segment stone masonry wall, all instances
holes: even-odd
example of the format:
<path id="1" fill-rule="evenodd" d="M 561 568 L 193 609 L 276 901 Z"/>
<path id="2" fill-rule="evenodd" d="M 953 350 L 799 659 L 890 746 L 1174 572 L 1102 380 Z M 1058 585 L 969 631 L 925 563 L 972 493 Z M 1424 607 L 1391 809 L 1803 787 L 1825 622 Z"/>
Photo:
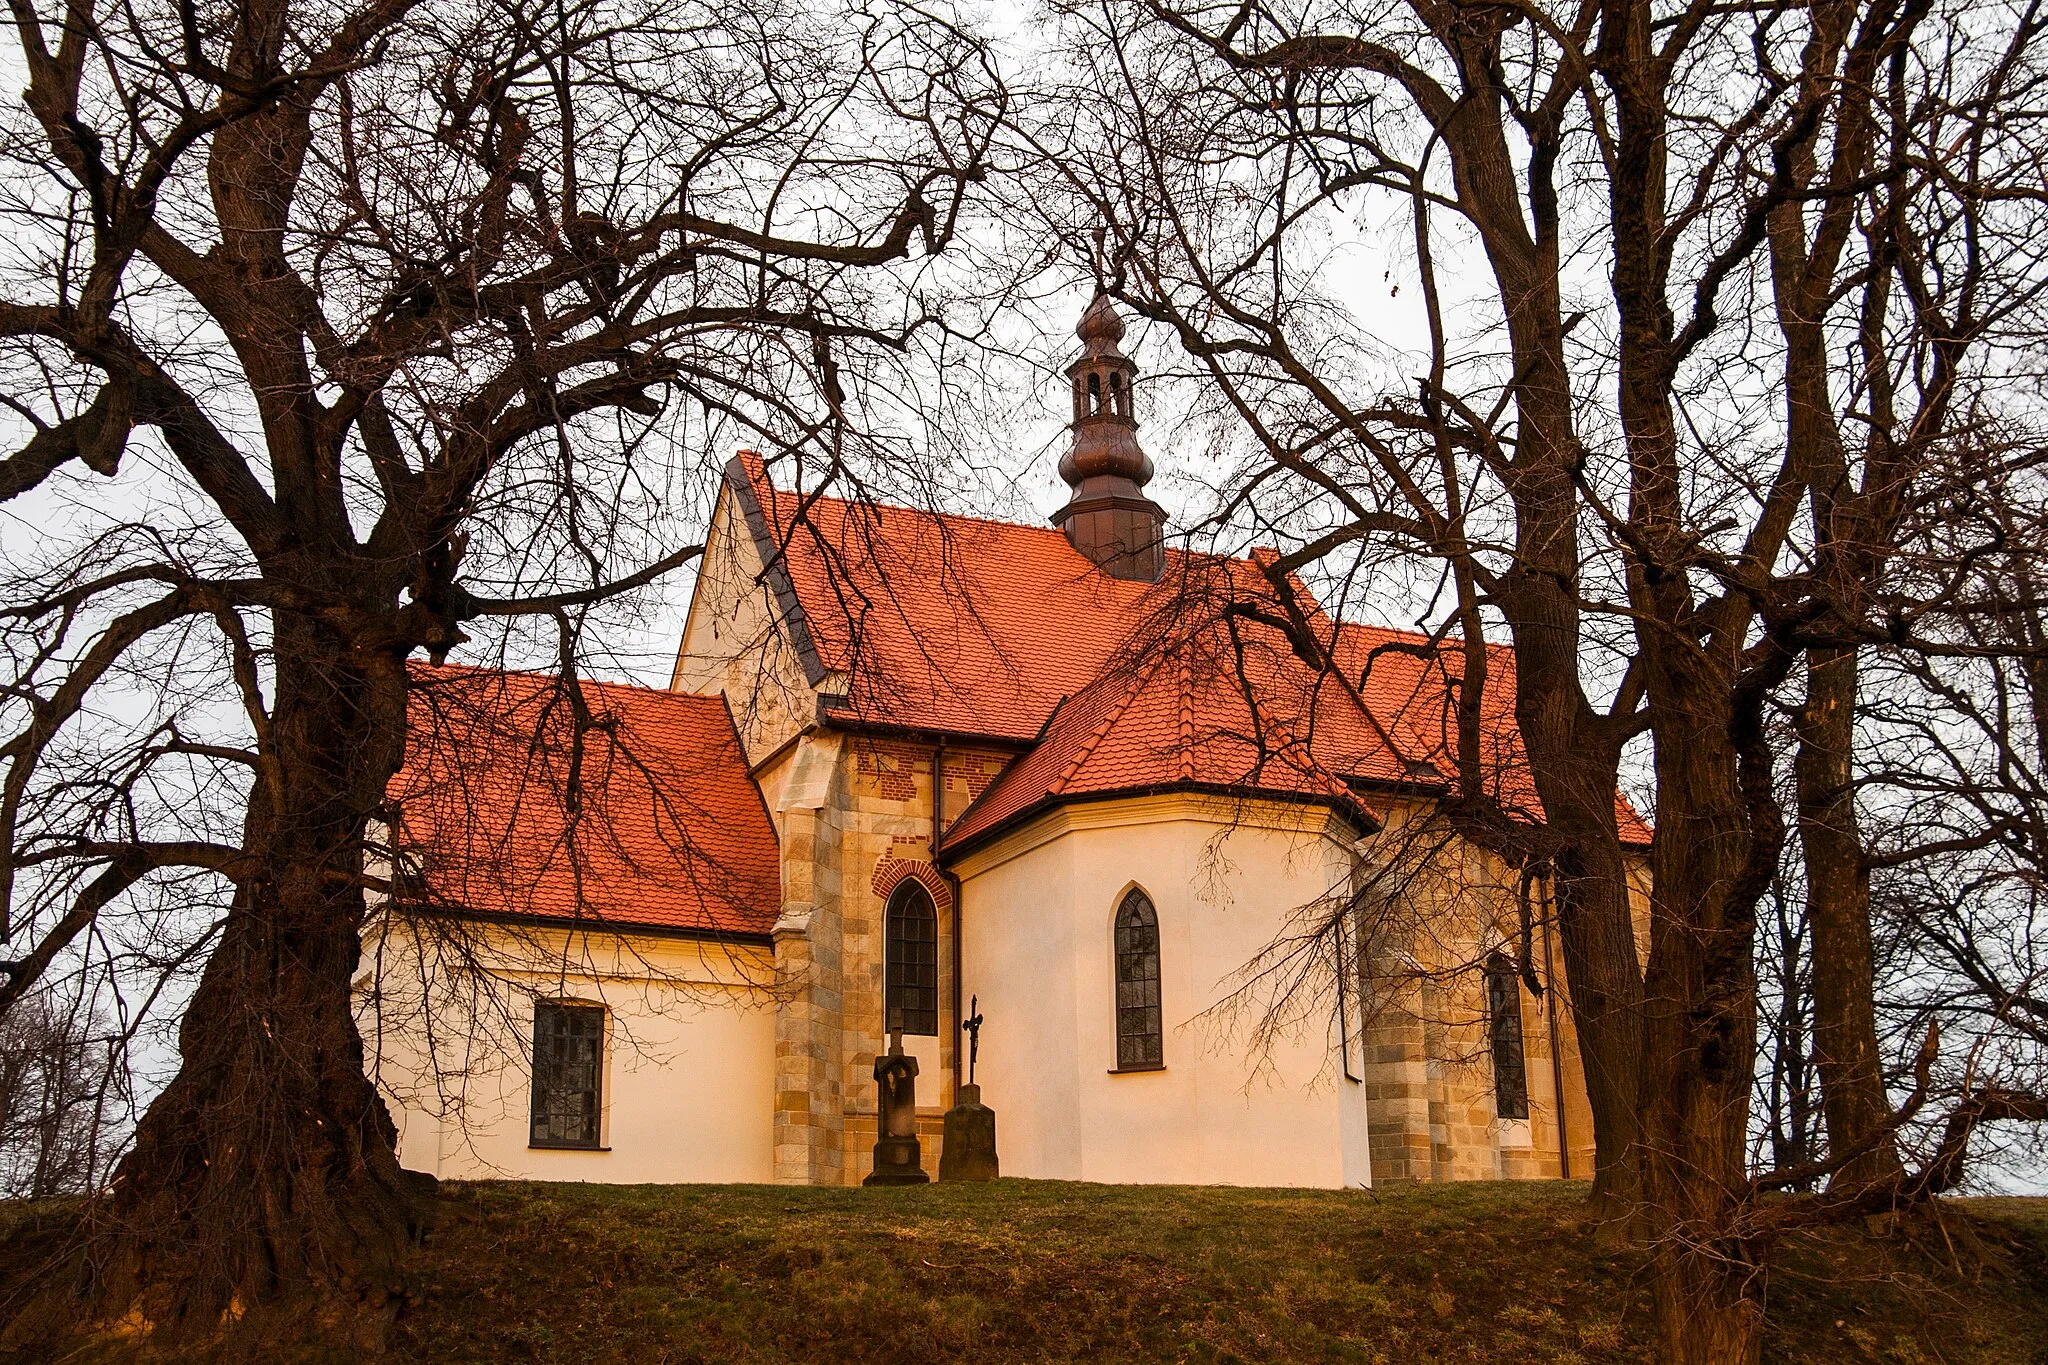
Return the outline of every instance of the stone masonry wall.
<path id="1" fill-rule="evenodd" d="M 1552 998 L 1539 998 L 1524 985 L 1518 994 L 1530 1117 L 1522 1124 L 1497 1118 L 1483 978 L 1476 967 L 1494 949 L 1514 945 L 1519 919 L 1501 889 L 1513 885 L 1504 866 L 1475 846 L 1439 854 L 1460 864 L 1437 888 L 1430 913 L 1397 934 L 1383 933 L 1368 943 L 1365 987 L 1369 1012 L 1363 1032 L 1370 1149 L 1375 1183 L 1558 1177 L 1568 1172 L 1559 1134 L 1561 1073 L 1563 1122 L 1571 1175 L 1583 1179 L 1591 1174 L 1592 1137 L 1583 1076 L 1570 1028 L 1568 994 L 1554 949 L 1546 965 L 1542 930 L 1532 943 L 1537 974 Z M 1557 1021 L 1557 1059 L 1553 1064 L 1553 1014 Z M 1548 916 L 1547 904 L 1537 905 L 1539 923 Z"/>
<path id="2" fill-rule="evenodd" d="M 822 890 L 806 914 L 806 932 L 777 935 L 778 965 L 792 986 L 784 1012 L 789 1058 L 781 1073 L 778 1103 L 778 1179 L 801 1183 L 857 1184 L 871 1171 L 876 1129 L 875 1057 L 887 1047 L 884 1007 L 885 916 L 888 898 L 905 879 L 915 879 L 931 894 L 938 916 L 939 1027 L 936 1068 L 928 1063 L 918 1079 L 919 1125 L 925 1167 L 936 1176 L 944 1111 L 952 1105 L 957 1029 L 953 1000 L 954 930 L 952 891 L 931 859 L 934 745 L 859 735 L 830 737 L 837 750 L 833 779 L 809 824 L 786 816 L 783 850 L 786 908 L 803 902 L 790 888 L 805 879 Z M 1004 751 L 947 747 L 943 757 L 945 818 L 954 818 L 992 781 L 1009 757 Z M 828 742 L 814 734 L 803 743 L 821 747 Z"/>

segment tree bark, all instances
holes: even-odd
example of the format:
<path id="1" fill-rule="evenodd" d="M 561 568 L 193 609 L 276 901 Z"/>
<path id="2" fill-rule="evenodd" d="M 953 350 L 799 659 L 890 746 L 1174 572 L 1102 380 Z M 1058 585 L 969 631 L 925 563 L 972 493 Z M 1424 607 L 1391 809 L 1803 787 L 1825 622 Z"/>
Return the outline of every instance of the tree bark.
<path id="1" fill-rule="evenodd" d="M 1891 1130 L 1876 1025 L 1869 879 L 1853 792 L 1853 744 L 1859 669 L 1854 649 L 1814 649 L 1809 655 L 1806 701 L 1796 720 L 1800 742 L 1795 761 L 1799 832 L 1803 846 L 1813 952 L 1814 1036 L 1831 1160 L 1847 1159 L 1830 1178 L 1833 1188 L 1849 1189 L 1902 1177 L 1903 1168 Z"/>
<path id="2" fill-rule="evenodd" d="M 365 1070 L 350 994 L 365 906 L 361 883 L 364 833 L 402 753 L 405 720 L 403 663 L 394 653 L 361 661 L 323 629 L 283 615 L 278 621 L 276 699 L 245 824 L 245 845 L 264 871 L 242 885 L 180 1029 L 182 1068 L 143 1119 L 105 1215 L 121 1249 L 100 1289 L 106 1318 L 138 1318 L 152 1335 L 168 1341 L 205 1340 L 233 1324 L 290 1336 L 300 1328 L 373 1346 L 401 1300 L 400 1257 L 418 1232 L 419 1212 L 395 1154 L 395 1127 Z M 289 1320 L 264 1321 L 279 1303 L 289 1305 Z"/>
<path id="3" fill-rule="evenodd" d="M 1555 583 L 1524 582 L 1504 605 L 1517 650 L 1517 717 L 1553 839 L 1557 918 L 1573 1022 L 1584 1071 L 1595 1142 L 1594 1179 L 1587 1206 L 1594 1217 L 1612 1223 L 1635 1214 L 1638 1202 L 1638 1087 L 1642 1033 L 1643 983 L 1614 808 L 1619 765 L 1593 732 L 1597 718 L 1585 704 L 1577 672 L 1577 609 Z M 1561 613 L 1572 617 L 1565 629 L 1555 623 Z"/>
<path id="4" fill-rule="evenodd" d="M 1586 699 L 1579 666 L 1583 631 L 1578 598 L 1580 496 L 1572 475 L 1582 451 L 1574 424 L 1558 258 L 1559 234 L 1550 174 L 1555 148 L 1546 148 L 1530 169 L 1534 232 L 1525 225 L 1496 102 L 1491 97 L 1464 101 L 1449 125 L 1460 187 L 1481 232 L 1507 322 L 1518 377 L 1514 387 L 1519 446 L 1506 478 L 1515 509 L 1515 561 L 1494 594 L 1515 646 L 1517 719 L 1556 854 L 1557 913 L 1573 1018 L 1584 1066 L 1597 1153 L 1588 1210 L 1607 1222 L 1629 1215 L 1635 1209 L 1642 985 L 1615 811 L 1620 752 L 1611 729 Z"/>
<path id="5" fill-rule="evenodd" d="M 1670 650 L 1651 680 L 1652 704 L 1660 709 L 1655 762 L 1660 797 L 1653 865 L 1657 910 L 1645 987 L 1643 1066 L 1643 1194 L 1649 1217 L 1660 1359 L 1672 1365 L 1745 1365 L 1761 1358 L 1763 1262 L 1742 1232 L 1747 1183 L 1746 1137 L 1756 1038 L 1754 943 L 1756 899 L 1748 891 L 1772 841 L 1751 807 L 1754 772 L 1737 781 L 1741 729 L 1761 730 L 1760 717 L 1729 708 L 1733 669 L 1712 667 L 1698 652 Z"/>

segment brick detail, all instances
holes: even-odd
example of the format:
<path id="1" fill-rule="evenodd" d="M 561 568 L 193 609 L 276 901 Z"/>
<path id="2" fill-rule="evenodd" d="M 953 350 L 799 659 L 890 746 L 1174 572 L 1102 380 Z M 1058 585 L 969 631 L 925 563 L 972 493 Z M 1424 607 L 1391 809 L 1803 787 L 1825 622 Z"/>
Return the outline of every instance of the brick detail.
<path id="1" fill-rule="evenodd" d="M 942 917 L 949 915 L 952 907 L 951 890 L 929 859 L 907 860 L 896 857 L 896 851 L 893 847 L 876 863 L 871 881 L 871 887 L 875 894 L 885 902 L 905 880 L 917 880 L 931 896 L 937 910 Z"/>

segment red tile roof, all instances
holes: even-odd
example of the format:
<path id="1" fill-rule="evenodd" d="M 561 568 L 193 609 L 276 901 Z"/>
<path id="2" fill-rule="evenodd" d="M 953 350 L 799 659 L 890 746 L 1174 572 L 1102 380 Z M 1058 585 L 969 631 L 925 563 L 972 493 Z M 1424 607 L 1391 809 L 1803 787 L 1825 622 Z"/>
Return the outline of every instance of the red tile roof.
<path id="1" fill-rule="evenodd" d="M 595 682 L 581 684 L 592 723 L 584 732 L 579 773 L 574 754 L 575 725 L 567 694 L 551 676 L 481 669 L 417 666 L 413 672 L 406 764 L 389 789 L 401 812 L 402 844 L 414 852 L 432 902 L 480 913 L 721 934 L 766 935 L 780 910 L 779 855 L 774 827 L 748 769 L 724 699 Z"/>
<path id="2" fill-rule="evenodd" d="M 1363 828 L 1376 828 L 1378 817 L 1318 759 L 1317 751 L 1344 750 L 1341 743 L 1312 744 L 1308 737 L 1320 725 L 1322 735 L 1358 739 L 1368 727 L 1343 725 L 1337 717 L 1351 705 L 1338 691 L 1319 697 L 1303 686 L 1306 670 L 1275 657 L 1271 639 L 1228 637 L 1215 627 L 1181 637 L 1131 665 L 1113 668 L 1058 709 L 1039 744 L 1017 759 L 947 831 L 945 846 L 954 852 L 1050 806 L 1094 798 L 1173 789 L 1318 801 L 1345 811 Z M 1357 764 L 1394 777 L 1400 771 L 1390 751 L 1378 746 L 1368 755 L 1353 755 Z"/>
<path id="3" fill-rule="evenodd" d="M 759 456 L 743 451 L 727 471 L 814 687 L 848 686 L 844 701 L 828 700 L 826 714 L 841 725 L 891 727 L 1004 740 L 1070 754 L 1121 701 L 1127 704 L 1100 741 L 1089 779 L 1033 752 L 1019 759 L 983 798 L 972 828 L 956 821 L 949 844 L 993 828 L 999 788 L 1004 821 L 1057 792 L 1101 792 L 1114 775 L 1113 755 L 1133 765 L 1120 790 L 1157 785 L 1168 762 L 1142 718 L 1151 695 L 1169 688 L 1144 666 L 1168 652 L 1191 649 L 1197 675 L 1212 667 L 1249 682 L 1267 716 L 1297 738 L 1322 772 L 1365 783 L 1443 785 L 1455 778 L 1455 727 L 1445 673 L 1463 671 L 1456 640 L 1439 649 L 1423 635 L 1332 621 L 1297 579 L 1276 586 L 1266 572 L 1272 551 L 1241 559 L 1168 550 L 1166 571 L 1157 585 L 1111 578 L 1071 548 L 1058 530 L 868 504 L 777 488 Z M 1514 719 L 1514 652 L 1492 645 L 1483 759 L 1494 794 L 1513 812 L 1540 821 L 1541 810 Z M 1305 666 L 1271 623 L 1291 617 L 1330 654 L 1344 680 Z M 1195 688 L 1218 744 L 1249 718 L 1206 679 Z M 1256 743 L 1203 759 L 1210 777 L 1257 759 Z M 1649 828 L 1617 794 L 1623 839 L 1647 843 Z M 1082 705 L 1100 710 L 1084 724 Z"/>
<path id="4" fill-rule="evenodd" d="M 783 611 L 800 622 L 798 649 L 808 654 L 814 687 L 829 673 L 851 676 L 851 692 L 841 710 L 845 720 L 1024 742 L 1033 739 L 1060 700 L 1087 687 L 1145 618 L 1171 602 L 1176 585 L 1190 575 L 1225 569 L 1256 580 L 1255 565 L 1171 551 L 1161 584 L 1112 579 L 1073 549 L 1057 530 L 802 495 L 773 485 L 758 457 L 746 452 L 727 471 L 781 592 Z"/>
<path id="5" fill-rule="evenodd" d="M 1383 721 L 1403 752 L 1427 758 L 1447 782 L 1456 778 L 1455 682 L 1463 676 L 1462 642 L 1454 638 L 1439 644 L 1419 633 L 1346 622 L 1339 624 L 1333 659 L 1356 682 L 1370 710 Z M 1543 819 L 1543 805 L 1535 785 L 1515 715 L 1516 659 L 1512 647 L 1495 643 L 1488 648 L 1488 676 L 1480 727 L 1481 774 L 1489 793 L 1508 813 L 1537 823 Z M 1652 830 L 1643 818 L 1618 791 L 1615 797 L 1619 833 L 1623 843 L 1647 847 Z"/>

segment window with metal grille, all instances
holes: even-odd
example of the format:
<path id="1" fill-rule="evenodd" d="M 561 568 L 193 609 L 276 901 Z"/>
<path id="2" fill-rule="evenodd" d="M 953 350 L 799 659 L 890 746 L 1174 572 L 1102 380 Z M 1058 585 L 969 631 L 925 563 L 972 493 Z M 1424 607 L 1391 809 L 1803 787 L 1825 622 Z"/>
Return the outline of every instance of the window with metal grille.
<path id="1" fill-rule="evenodd" d="M 530 1146 L 596 1148 L 600 1143 L 604 1016 L 603 1007 L 538 1001 L 535 1008 L 533 1077 Z"/>
<path id="2" fill-rule="evenodd" d="M 1115 917 L 1117 1070 L 1154 1069 L 1163 1065 L 1158 923 L 1154 907 L 1143 891 L 1134 889 L 1125 896 Z"/>
<path id="3" fill-rule="evenodd" d="M 885 951 L 885 1030 L 899 1013 L 904 1034 L 935 1036 L 938 1032 L 937 916 L 933 900 L 921 885 L 912 880 L 899 887 L 888 902 Z"/>
<path id="4" fill-rule="evenodd" d="M 1519 1121 L 1529 1117 L 1524 1047 L 1520 1007 L 1520 983 L 1513 963 L 1498 953 L 1489 959 L 1485 974 L 1497 1117 Z"/>

